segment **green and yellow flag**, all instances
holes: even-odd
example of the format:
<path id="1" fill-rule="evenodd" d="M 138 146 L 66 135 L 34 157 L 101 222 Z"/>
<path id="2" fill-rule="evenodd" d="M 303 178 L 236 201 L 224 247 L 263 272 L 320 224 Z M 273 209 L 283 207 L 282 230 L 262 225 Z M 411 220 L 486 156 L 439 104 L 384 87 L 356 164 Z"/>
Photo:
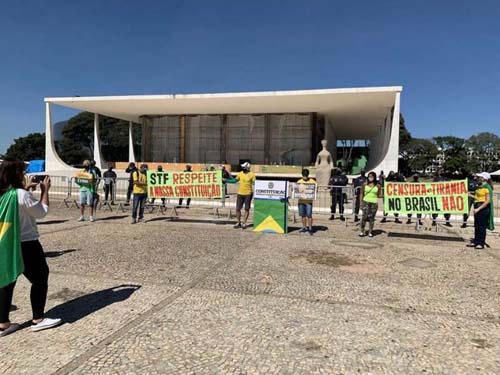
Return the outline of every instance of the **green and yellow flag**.
<path id="1" fill-rule="evenodd" d="M 21 252 L 20 229 L 18 208 L 17 193 L 17 189 L 11 189 L 4 194 L 0 196 L 0 287 L 4 287 L 17 280 L 18 276 L 24 271 L 24 266 Z"/>

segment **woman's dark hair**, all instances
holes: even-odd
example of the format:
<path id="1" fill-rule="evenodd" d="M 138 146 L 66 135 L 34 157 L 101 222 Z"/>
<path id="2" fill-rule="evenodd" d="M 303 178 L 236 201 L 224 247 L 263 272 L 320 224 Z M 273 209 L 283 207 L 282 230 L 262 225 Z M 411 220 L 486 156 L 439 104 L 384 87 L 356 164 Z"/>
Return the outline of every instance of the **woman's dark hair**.
<path id="1" fill-rule="evenodd" d="M 371 176 L 373 177 L 373 181 L 376 185 L 377 181 L 377 176 L 375 172 L 373 171 L 372 171 L 368 173 L 367 177 L 369 178 Z"/>
<path id="2" fill-rule="evenodd" d="M 11 187 L 16 188 L 23 188 L 24 186 L 23 182 L 24 177 L 23 173 L 25 169 L 25 165 L 24 162 L 15 159 L 9 158 L 5 158 L 0 164 L 0 194 L 6 193 Z"/>

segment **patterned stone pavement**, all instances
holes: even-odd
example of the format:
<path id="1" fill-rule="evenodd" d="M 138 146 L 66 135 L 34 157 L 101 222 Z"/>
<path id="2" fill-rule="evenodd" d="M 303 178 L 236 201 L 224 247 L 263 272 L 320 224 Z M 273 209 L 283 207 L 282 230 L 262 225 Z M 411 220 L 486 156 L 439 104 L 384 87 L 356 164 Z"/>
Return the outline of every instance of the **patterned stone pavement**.
<path id="1" fill-rule="evenodd" d="M 65 324 L 57 329 L 33 333 L 26 329 L 0 339 L 0 374 L 423 374 L 500 374 L 500 242 L 497 233 L 489 236 L 490 249 L 480 252 L 464 246 L 471 232 L 444 229 L 418 237 L 408 225 L 377 224 L 381 231 L 374 239 L 358 238 L 355 225 L 317 220 L 318 232 L 312 237 L 293 232 L 286 236 L 262 234 L 234 229 L 230 226 L 196 221 L 201 216 L 182 214 L 187 219 L 176 223 L 148 214 L 149 222 L 132 226 L 128 217 L 120 213 L 101 214 L 95 223 L 76 223 L 76 210 L 55 210 L 39 225 L 51 272 L 47 315 L 64 318 Z M 13 302 L 19 308 L 12 313 L 11 320 L 24 323 L 30 319 L 29 284 L 20 277 Z"/>

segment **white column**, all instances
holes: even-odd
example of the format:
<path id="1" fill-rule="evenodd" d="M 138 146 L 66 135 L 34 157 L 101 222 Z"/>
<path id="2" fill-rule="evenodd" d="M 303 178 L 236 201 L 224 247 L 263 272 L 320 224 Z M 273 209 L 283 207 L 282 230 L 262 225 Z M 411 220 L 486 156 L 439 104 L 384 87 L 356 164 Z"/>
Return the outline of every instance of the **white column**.
<path id="1" fill-rule="evenodd" d="M 101 170 L 102 169 L 105 162 L 102 156 L 101 151 L 100 133 L 99 130 L 99 116 L 96 112 L 94 115 L 94 150 L 93 158 L 96 162 L 97 168 L 98 166 Z"/>
<path id="2" fill-rule="evenodd" d="M 55 147 L 54 133 L 53 130 L 51 114 L 51 107 L 50 102 L 45 102 L 46 115 L 45 134 L 45 167 L 46 171 L 50 172 L 57 171 L 70 171 L 74 169 L 67 164 L 62 161 L 57 154 Z"/>
<path id="3" fill-rule="evenodd" d="M 133 124 L 130 120 L 129 125 L 129 162 L 134 162 L 135 164 L 135 156 L 133 140 Z"/>
<path id="4" fill-rule="evenodd" d="M 400 109 L 400 92 L 397 92 L 395 96 L 394 108 L 392 118 L 392 122 L 390 125 L 390 132 L 386 130 L 384 135 L 385 141 L 384 143 L 388 142 L 387 151 L 381 162 L 375 169 L 378 174 L 381 169 L 387 174 L 391 170 L 396 172 L 398 170 L 399 152 L 399 131 Z"/>

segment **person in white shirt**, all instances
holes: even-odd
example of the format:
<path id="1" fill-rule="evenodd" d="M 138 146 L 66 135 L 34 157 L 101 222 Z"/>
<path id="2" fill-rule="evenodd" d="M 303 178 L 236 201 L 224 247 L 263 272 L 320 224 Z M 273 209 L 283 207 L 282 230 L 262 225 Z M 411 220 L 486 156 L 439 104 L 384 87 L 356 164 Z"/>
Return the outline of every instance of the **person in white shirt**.
<path id="1" fill-rule="evenodd" d="M 44 316 L 46 302 L 47 298 L 49 270 L 43 249 L 39 241 L 36 219 L 41 219 L 47 215 L 49 208 L 49 192 L 51 184 L 48 175 L 39 185 L 41 192 L 41 199 L 37 200 L 29 190 L 36 188 L 37 184 L 31 178 L 25 187 L 24 178 L 24 162 L 6 158 L 0 165 L 0 196 L 14 188 L 17 194 L 22 258 L 24 265 L 24 276 L 32 283 L 30 296 L 33 315 L 31 330 L 38 331 L 54 327 L 61 324 L 61 319 L 52 319 Z M 9 314 L 16 281 L 0 289 L 0 337 L 11 333 L 19 329 L 21 325 L 9 322 Z"/>

